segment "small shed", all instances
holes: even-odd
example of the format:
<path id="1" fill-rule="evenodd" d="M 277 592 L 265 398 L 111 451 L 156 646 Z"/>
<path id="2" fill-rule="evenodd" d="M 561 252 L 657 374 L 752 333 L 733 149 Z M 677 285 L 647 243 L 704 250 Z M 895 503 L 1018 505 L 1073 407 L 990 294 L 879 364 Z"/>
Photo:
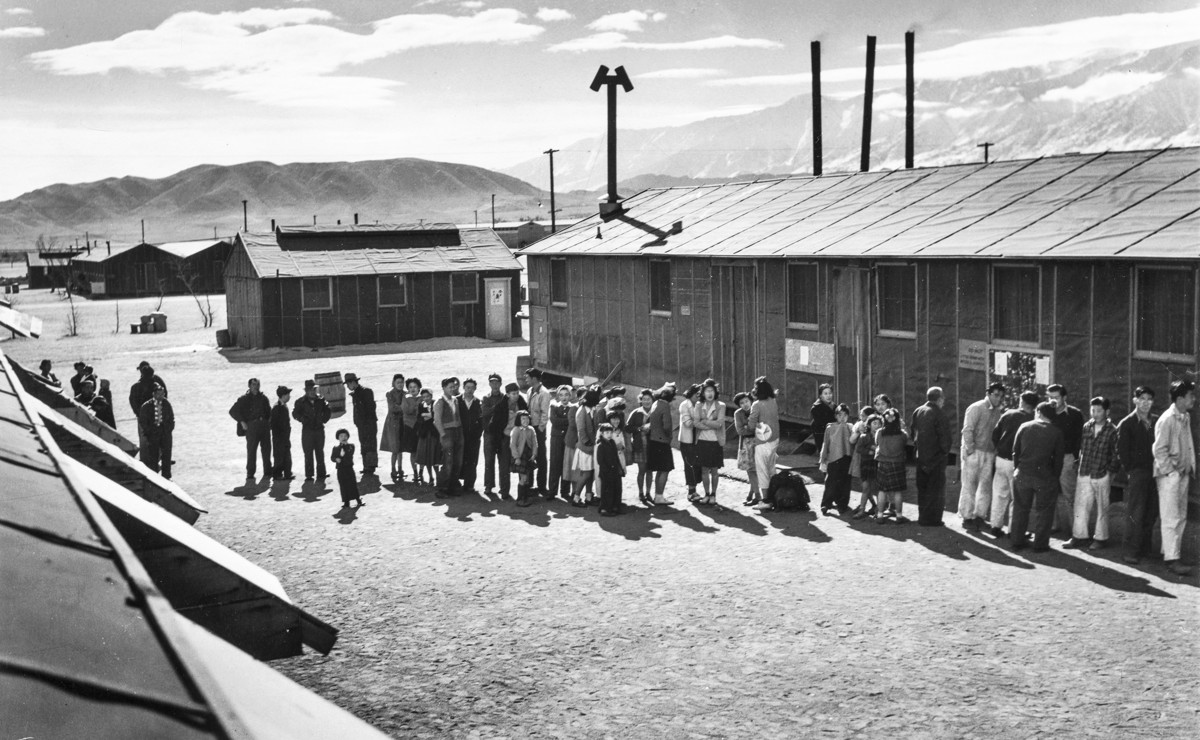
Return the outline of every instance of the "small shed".
<path id="1" fill-rule="evenodd" d="M 91 296 L 132 297 L 188 293 L 187 281 L 191 281 L 193 290 L 198 293 L 219 293 L 224 291 L 223 271 L 232 249 L 231 241 L 224 239 L 207 239 L 157 244 L 114 245 L 96 246 L 88 253 L 77 255 L 72 262 L 74 271 L 82 274 L 89 285 Z"/>
<path id="2" fill-rule="evenodd" d="M 524 248 L 529 274 L 532 357 L 537 366 L 562 375 L 604 377 L 622 361 L 621 382 L 656 387 L 666 379 L 693 381 L 714 376 L 728 392 L 749 388 L 754 377 L 765 373 L 778 388 L 783 419 L 805 424 L 819 383 L 834 383 L 837 399 L 857 407 L 886 392 L 909 413 L 933 384 L 946 389 L 947 411 L 959 417 L 993 379 L 1041 391 L 1053 381 L 1065 384 L 1075 405 L 1101 393 L 1113 400 L 1113 418 L 1127 413 L 1134 388 L 1145 383 L 1155 388 L 1162 408 L 1170 381 L 1195 376 L 1200 342 L 1200 147 L 1066 155 L 1024 160 L 874 172 L 790 177 L 715 185 L 648 189 L 625 200 L 615 217 L 593 216 Z"/>
<path id="3" fill-rule="evenodd" d="M 425 223 L 280 227 L 269 233 L 238 233 L 225 274 L 228 326 L 233 345 L 243 347 L 317 347 L 402 341 L 443 336 L 473 336 L 501 340 L 521 335 L 517 312 L 520 266 L 506 245 L 490 228 L 462 228 L 449 224 Z"/>
<path id="4" fill-rule="evenodd" d="M 61 288 L 65 286 L 67 277 L 70 273 L 70 264 L 73 258 L 86 250 L 80 249 L 45 251 L 25 254 L 27 270 L 27 288 L 32 289 Z"/>

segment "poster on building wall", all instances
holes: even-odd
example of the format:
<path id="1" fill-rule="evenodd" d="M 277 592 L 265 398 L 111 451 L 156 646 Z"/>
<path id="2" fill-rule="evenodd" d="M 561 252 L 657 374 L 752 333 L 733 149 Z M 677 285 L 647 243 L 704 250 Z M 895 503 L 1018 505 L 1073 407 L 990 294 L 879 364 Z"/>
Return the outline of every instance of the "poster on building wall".
<path id="1" fill-rule="evenodd" d="M 986 373 L 988 369 L 988 348 L 986 342 L 971 340 L 959 340 L 959 354 L 958 365 L 960 369 Z"/>
<path id="2" fill-rule="evenodd" d="M 1019 406 L 1019 397 L 1022 392 L 1032 390 L 1044 396 L 1053 375 L 1053 352 L 1038 350 L 1017 350 L 989 347 L 988 352 L 987 364 L 990 369 L 988 383 L 999 382 L 1007 386 L 1006 405 L 1011 408 Z"/>
<path id="3" fill-rule="evenodd" d="M 789 338 L 785 340 L 785 358 L 786 368 L 790 370 L 828 376 L 834 375 L 835 355 L 835 348 L 833 344 L 829 344 Z"/>

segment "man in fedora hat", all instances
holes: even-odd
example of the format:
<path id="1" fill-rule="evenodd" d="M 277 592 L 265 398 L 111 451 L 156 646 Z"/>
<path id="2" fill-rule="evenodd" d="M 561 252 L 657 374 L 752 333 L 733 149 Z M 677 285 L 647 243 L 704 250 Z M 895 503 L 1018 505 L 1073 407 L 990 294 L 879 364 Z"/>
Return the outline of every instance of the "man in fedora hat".
<path id="1" fill-rule="evenodd" d="M 229 410 L 229 415 L 237 422 L 236 435 L 246 439 L 246 481 L 251 484 L 255 479 L 257 457 L 261 448 L 264 475 L 269 476 L 272 470 L 270 428 L 271 406 L 268 397 L 261 392 L 258 378 L 249 378 L 247 391 L 236 400 Z"/>
<path id="2" fill-rule="evenodd" d="M 293 480 L 290 435 L 290 417 L 287 405 L 290 399 L 291 389 L 281 384 L 276 390 L 277 402 L 271 409 L 270 422 L 270 428 L 275 467 L 272 473 L 275 480 Z"/>
<path id="3" fill-rule="evenodd" d="M 305 379 L 305 395 L 296 401 L 291 416 L 301 424 L 301 440 L 305 466 L 305 479 L 307 483 L 313 480 L 315 458 L 317 477 L 322 480 L 327 478 L 324 456 L 324 445 L 325 439 L 324 426 L 332 416 L 327 402 L 318 395 L 315 380 Z"/>
<path id="4" fill-rule="evenodd" d="M 378 435 L 376 405 L 373 390 L 361 384 L 357 375 L 351 372 L 346 374 L 344 382 L 353 400 L 353 421 L 358 431 L 359 447 L 363 462 L 362 476 L 372 476 L 378 464 L 378 450 L 377 445 Z"/>

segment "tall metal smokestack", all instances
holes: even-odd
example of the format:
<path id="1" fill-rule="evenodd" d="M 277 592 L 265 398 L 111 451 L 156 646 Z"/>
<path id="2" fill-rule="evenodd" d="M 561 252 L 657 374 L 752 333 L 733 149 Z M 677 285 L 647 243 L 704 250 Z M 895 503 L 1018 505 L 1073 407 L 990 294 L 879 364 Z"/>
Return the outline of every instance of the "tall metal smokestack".
<path id="1" fill-rule="evenodd" d="M 867 36 L 865 90 L 864 96 L 863 119 L 860 171 L 865 172 L 869 171 L 872 113 L 876 36 Z"/>
<path id="2" fill-rule="evenodd" d="M 607 201 L 601 205 L 600 211 L 602 216 L 612 216 L 621 212 L 617 190 L 617 87 L 619 86 L 627 93 L 634 89 L 629 77 L 623 66 L 617 66 L 610 76 L 608 67 L 601 64 L 590 86 L 593 91 L 598 91 L 607 85 L 607 138 L 608 160 L 607 164 L 608 194 Z"/>
<path id="3" fill-rule="evenodd" d="M 813 158 L 813 175 L 818 176 L 822 175 L 822 135 L 821 92 L 820 41 L 813 41 L 810 45 L 812 76 L 812 136 Z"/>
<path id="4" fill-rule="evenodd" d="M 359 223 L 359 215 L 358 213 L 354 213 L 354 225 L 358 225 Z"/>
<path id="5" fill-rule="evenodd" d="M 914 66 L 915 42 L 915 31 L 908 31 L 905 35 L 906 96 L 905 168 L 913 168 L 914 162 L 915 116 L 914 109 L 915 89 Z"/>
<path id="6" fill-rule="evenodd" d="M 248 217 L 247 200 L 242 200 L 243 210 L 243 231 L 248 232 Z"/>

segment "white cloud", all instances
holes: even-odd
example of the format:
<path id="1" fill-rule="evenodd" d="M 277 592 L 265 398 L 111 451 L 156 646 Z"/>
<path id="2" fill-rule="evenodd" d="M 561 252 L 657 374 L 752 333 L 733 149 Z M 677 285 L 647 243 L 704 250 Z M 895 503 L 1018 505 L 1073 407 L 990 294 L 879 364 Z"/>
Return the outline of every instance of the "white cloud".
<path id="1" fill-rule="evenodd" d="M 659 22 L 667 18 L 665 13 L 650 11 L 631 10 L 622 12 L 605 15 L 588 24 L 588 28 L 595 31 L 607 31 L 638 32 L 642 31 L 642 24 L 648 21 Z"/>
<path id="2" fill-rule="evenodd" d="M 915 72 L 918 79 L 952 79 L 1024 67 L 1064 64 L 1081 65 L 1100 53 L 1138 53 L 1151 49 L 1200 39 L 1200 7 L 1176 12 L 1138 13 L 1088 18 L 1042 26 L 1016 28 L 931 51 L 918 51 L 915 62 Z M 713 81 L 707 84 L 717 86 L 792 86 L 806 82 L 810 74 L 804 73 L 756 76 Z M 862 80 L 864 73 L 861 68 L 842 68 L 822 71 L 822 82 L 842 82 Z M 903 64 L 876 66 L 875 80 L 901 80 L 905 77 Z"/>
<path id="3" fill-rule="evenodd" d="M 23 27 L 13 27 L 0 29 L 0 38 L 35 38 L 45 36 L 45 30 L 40 27 L 21 26 Z"/>
<path id="4" fill-rule="evenodd" d="M 586 52 L 607 50 L 624 49 L 667 51 L 700 51 L 735 48 L 758 48 L 763 49 L 780 48 L 782 44 L 764 39 L 724 36 L 680 42 L 631 42 L 626 34 L 617 32 L 605 32 L 575 39 L 550 46 L 548 51 L 557 52 Z"/>
<path id="5" fill-rule="evenodd" d="M 721 69 L 705 68 L 671 68 L 644 73 L 637 76 L 641 79 L 699 79 L 716 76 L 725 72 Z"/>
<path id="6" fill-rule="evenodd" d="M 573 14 L 566 10 L 557 8 L 540 7 L 536 12 L 535 17 L 542 22 L 552 22 L 569 20 L 573 18 Z"/>
<path id="7" fill-rule="evenodd" d="M 485 3 L 480 0 L 465 0 L 459 4 L 460 6 L 466 9 L 479 9 L 484 7 Z"/>
<path id="8" fill-rule="evenodd" d="M 1092 78 L 1077 87 L 1063 87 L 1052 89 L 1041 96 L 1043 100 L 1051 102 L 1057 101 L 1072 102 L 1098 102 L 1118 98 L 1129 94 L 1144 86 L 1157 82 L 1166 76 L 1162 73 L 1115 72 Z"/>
<path id="9" fill-rule="evenodd" d="M 33 13 L 30 9 L 21 7 L 14 7 L 3 10 L 6 15 L 25 15 Z"/>
<path id="10" fill-rule="evenodd" d="M 303 92 L 305 87 L 329 96 L 319 100 L 324 105 L 370 106 L 381 103 L 398 81 L 332 74 L 341 68 L 387 57 L 407 50 L 455 44 L 516 43 L 533 39 L 544 29 L 520 22 L 524 15 L 512 9 L 485 10 L 474 15 L 412 14 L 394 16 L 371 23 L 369 33 L 349 32 L 331 24 L 338 19 L 331 13 L 319 9 L 295 8 L 216 13 L 186 12 L 171 16 L 155 29 L 134 31 L 113 39 L 34 53 L 29 58 L 40 68 L 61 75 L 105 74 L 120 69 L 149 74 L 182 73 L 189 76 L 188 83 L 198 88 L 227 92 L 239 98 L 280 105 L 308 105 L 320 96 Z"/>

